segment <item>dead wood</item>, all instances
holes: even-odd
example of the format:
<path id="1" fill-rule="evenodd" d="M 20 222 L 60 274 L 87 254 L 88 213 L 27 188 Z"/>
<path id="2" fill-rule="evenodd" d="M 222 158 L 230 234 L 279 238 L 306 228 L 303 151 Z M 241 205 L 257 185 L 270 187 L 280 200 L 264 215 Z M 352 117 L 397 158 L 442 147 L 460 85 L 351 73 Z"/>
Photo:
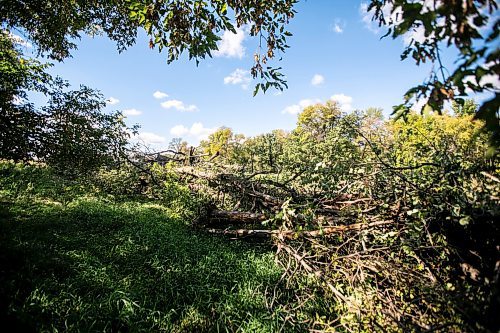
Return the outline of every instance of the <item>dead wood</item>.
<path id="1" fill-rule="evenodd" d="M 266 216 L 261 213 L 244 212 L 234 211 L 228 211 L 216 210 L 211 212 L 210 217 L 210 221 L 222 221 L 227 222 L 248 223 L 261 222 L 266 220 Z"/>
<path id="2" fill-rule="evenodd" d="M 348 225 L 331 226 L 316 230 L 305 231 L 285 230 L 264 230 L 242 229 L 230 230 L 232 229 L 219 229 L 213 228 L 206 230 L 210 233 L 215 234 L 220 234 L 236 238 L 249 237 L 276 237 L 279 239 L 294 239 L 306 237 L 312 237 L 312 238 L 330 235 L 331 234 L 339 234 L 351 231 L 360 231 L 366 229 L 387 225 L 393 222 L 389 220 L 382 221 L 378 221 L 370 223 L 359 223 Z"/>

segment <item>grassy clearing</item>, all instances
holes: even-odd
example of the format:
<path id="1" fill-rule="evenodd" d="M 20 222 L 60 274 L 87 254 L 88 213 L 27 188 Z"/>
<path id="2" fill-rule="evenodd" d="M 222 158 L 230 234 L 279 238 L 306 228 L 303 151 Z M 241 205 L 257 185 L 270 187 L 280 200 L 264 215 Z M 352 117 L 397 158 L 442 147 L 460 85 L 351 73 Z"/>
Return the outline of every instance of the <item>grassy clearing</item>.
<path id="1" fill-rule="evenodd" d="M 278 285 L 282 271 L 275 265 L 272 250 L 240 242 L 234 243 L 218 238 L 195 232 L 163 207 L 149 203 L 123 202 L 119 203 L 93 198 L 80 198 L 65 203 L 39 198 L 8 200 L 3 197 L 0 211 L 0 291 L 2 320 L 19 331 L 164 331 L 181 332 L 221 331 L 274 332 L 281 330 L 285 314 L 280 304 L 286 304 L 287 296 Z"/>

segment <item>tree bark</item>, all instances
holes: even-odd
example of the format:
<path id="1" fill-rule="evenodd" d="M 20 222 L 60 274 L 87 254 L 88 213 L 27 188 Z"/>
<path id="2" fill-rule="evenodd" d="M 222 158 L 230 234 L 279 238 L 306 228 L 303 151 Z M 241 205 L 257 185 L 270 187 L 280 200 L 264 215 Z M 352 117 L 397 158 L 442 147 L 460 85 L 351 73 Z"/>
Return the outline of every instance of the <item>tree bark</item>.
<path id="1" fill-rule="evenodd" d="M 236 238 L 253 237 L 276 237 L 280 239 L 294 239 L 306 237 L 312 237 L 312 238 L 324 236 L 332 234 L 339 234 L 351 231 L 358 231 L 370 228 L 387 225 L 393 222 L 389 220 L 382 221 L 378 221 L 370 223 L 361 223 L 346 225 L 331 226 L 316 230 L 305 231 L 285 230 L 264 230 L 242 229 L 231 230 L 227 229 L 217 229 L 215 228 L 207 229 L 208 232 L 214 234 L 220 234 Z"/>

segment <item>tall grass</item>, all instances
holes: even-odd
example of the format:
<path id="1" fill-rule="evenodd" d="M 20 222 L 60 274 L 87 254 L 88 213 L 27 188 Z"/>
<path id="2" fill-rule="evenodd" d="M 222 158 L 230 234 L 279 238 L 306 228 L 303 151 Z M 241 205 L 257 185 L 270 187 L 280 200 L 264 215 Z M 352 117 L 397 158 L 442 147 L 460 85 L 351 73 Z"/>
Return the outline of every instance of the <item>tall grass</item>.
<path id="1" fill-rule="evenodd" d="M 14 331 L 98 331 L 117 332 L 156 331 L 179 332 L 274 332 L 295 329 L 284 325 L 286 315 L 283 305 L 293 296 L 280 284 L 281 270 L 274 264 L 273 253 L 269 248 L 241 242 L 236 243 L 197 232 L 188 226 L 167 208 L 152 202 L 114 201 L 105 197 L 79 196 L 75 186 L 57 183 L 47 186 L 48 175 L 39 170 L 18 169 L 16 174 L 4 168 L 0 185 L 0 320 Z M 44 183 L 45 188 L 37 187 L 37 183 Z"/>

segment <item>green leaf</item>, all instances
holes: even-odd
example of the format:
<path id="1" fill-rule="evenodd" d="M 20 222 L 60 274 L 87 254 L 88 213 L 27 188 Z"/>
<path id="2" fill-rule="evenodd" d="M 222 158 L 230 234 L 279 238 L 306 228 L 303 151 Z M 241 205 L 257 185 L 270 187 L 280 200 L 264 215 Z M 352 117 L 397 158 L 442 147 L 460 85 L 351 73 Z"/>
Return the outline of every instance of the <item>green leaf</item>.
<path id="1" fill-rule="evenodd" d="M 260 88 L 260 84 L 257 84 L 255 87 L 253 94 L 254 98 L 256 96 Z"/>

